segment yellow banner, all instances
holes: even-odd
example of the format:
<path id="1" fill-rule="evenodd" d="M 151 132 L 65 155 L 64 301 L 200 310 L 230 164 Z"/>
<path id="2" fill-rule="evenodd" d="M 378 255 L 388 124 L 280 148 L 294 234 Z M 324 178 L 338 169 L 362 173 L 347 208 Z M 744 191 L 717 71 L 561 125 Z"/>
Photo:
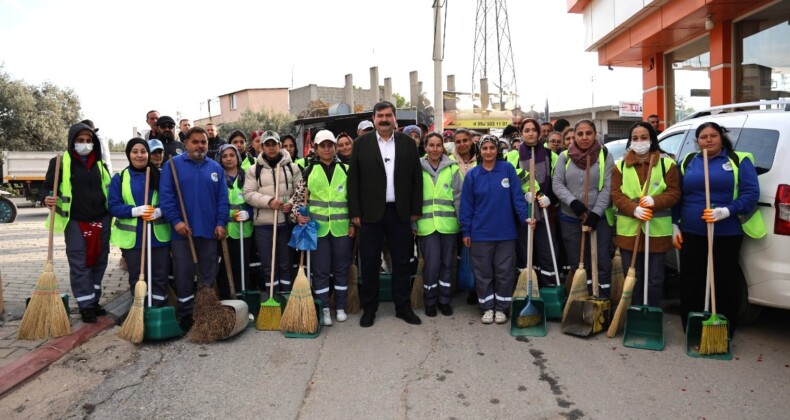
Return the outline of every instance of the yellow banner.
<path id="1" fill-rule="evenodd" d="M 511 119 L 473 119 L 475 120 L 467 119 L 463 119 L 459 120 L 452 120 L 444 127 L 450 129 L 462 128 L 473 129 L 505 128 L 511 123 Z"/>

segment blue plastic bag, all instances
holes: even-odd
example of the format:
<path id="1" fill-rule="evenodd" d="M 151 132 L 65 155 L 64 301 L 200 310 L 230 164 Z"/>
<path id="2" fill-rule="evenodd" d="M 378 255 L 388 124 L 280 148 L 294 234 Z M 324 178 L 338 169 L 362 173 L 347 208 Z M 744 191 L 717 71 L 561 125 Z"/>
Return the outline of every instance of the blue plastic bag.
<path id="1" fill-rule="evenodd" d="M 295 249 L 304 251 L 308 250 L 312 251 L 317 249 L 317 222 L 311 219 L 309 222 L 304 225 L 296 225 L 293 230 L 292 235 L 288 243 L 289 246 Z M 299 207 L 298 212 L 303 216 L 309 216 L 309 211 L 304 207 Z"/>
<path id="2" fill-rule="evenodd" d="M 459 265 L 457 272 L 457 289 L 464 291 L 473 290 L 475 287 L 474 277 L 472 269 L 470 252 L 470 248 L 465 246 L 462 248 Z"/>

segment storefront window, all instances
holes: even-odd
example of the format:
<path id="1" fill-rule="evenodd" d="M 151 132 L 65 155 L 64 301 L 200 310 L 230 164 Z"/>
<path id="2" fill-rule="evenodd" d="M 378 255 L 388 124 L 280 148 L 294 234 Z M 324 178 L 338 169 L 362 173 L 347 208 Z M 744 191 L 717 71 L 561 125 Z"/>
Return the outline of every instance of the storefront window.
<path id="1" fill-rule="evenodd" d="M 691 113 L 710 107 L 710 83 L 709 70 L 710 66 L 709 37 L 705 36 L 667 54 L 665 58 L 666 67 L 666 105 L 667 109 L 665 126 L 668 127 Z"/>
<path id="2" fill-rule="evenodd" d="M 790 1 L 786 0 L 754 14 L 735 24 L 736 70 L 736 102 L 743 102 L 776 99 L 790 96 L 790 26 L 787 22 L 790 18 Z"/>

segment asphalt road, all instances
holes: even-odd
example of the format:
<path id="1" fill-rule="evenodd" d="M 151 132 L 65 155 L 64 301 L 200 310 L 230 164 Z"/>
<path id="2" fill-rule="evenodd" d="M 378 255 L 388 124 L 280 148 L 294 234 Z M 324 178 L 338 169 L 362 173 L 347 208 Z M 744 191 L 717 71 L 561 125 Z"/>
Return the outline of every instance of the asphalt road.
<path id="1" fill-rule="evenodd" d="M 148 343 L 138 346 L 133 361 L 107 372 L 104 382 L 85 394 L 65 417 L 108 418 L 252 418 L 373 418 L 378 419 L 553 418 L 664 418 L 753 419 L 785 418 L 790 407 L 790 336 L 787 331 L 790 311 L 769 311 L 759 324 L 740 328 L 733 341 L 734 357 L 730 362 L 687 357 L 676 307 L 669 307 L 664 320 L 666 350 L 659 352 L 622 347 L 622 336 L 610 340 L 602 334 L 586 339 L 561 334 L 558 323 L 550 322 L 548 336 L 541 338 L 512 338 L 507 326 L 481 325 L 476 308 L 466 305 L 459 296 L 454 303 L 456 314 L 451 317 L 426 318 L 419 309 L 424 325 L 413 327 L 394 317 L 391 304 L 382 304 L 374 327 L 365 329 L 358 327 L 359 315 L 351 316 L 348 322 L 325 329 L 317 339 L 287 339 L 277 332 L 260 332 L 250 328 L 230 340 L 199 346 L 182 339 L 163 343 Z"/>
<path id="2" fill-rule="evenodd" d="M 14 222 L 18 222 L 45 221 L 49 211 L 44 207 L 34 207 L 34 205 L 23 198 L 11 198 L 11 200 L 17 207 L 17 216 Z"/>

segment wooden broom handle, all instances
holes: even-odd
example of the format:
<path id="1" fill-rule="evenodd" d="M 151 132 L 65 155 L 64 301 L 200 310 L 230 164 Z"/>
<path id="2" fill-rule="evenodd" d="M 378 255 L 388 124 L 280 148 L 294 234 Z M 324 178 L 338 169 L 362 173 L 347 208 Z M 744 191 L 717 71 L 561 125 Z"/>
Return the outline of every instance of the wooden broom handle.
<path id="1" fill-rule="evenodd" d="M 643 222 L 642 219 L 638 220 L 637 233 L 635 240 L 630 264 L 630 268 L 635 268 L 636 256 L 640 241 Z M 647 193 L 649 184 L 652 177 L 652 173 L 653 167 L 655 163 L 654 157 L 651 153 L 648 169 L 647 175 L 642 190 L 641 197 L 644 197 Z"/>
<path id="2" fill-rule="evenodd" d="M 193 260 L 193 264 L 197 264 L 198 262 L 194 244 L 191 234 L 191 231 L 184 203 L 176 168 L 172 156 L 169 161 L 180 206 L 182 214 L 183 219 L 187 229 L 188 234 L 187 237 L 189 243 L 192 256 Z"/>
<path id="3" fill-rule="evenodd" d="M 708 269 L 710 280 L 710 296 L 712 315 L 717 313 L 716 305 L 714 276 L 713 257 L 713 225 L 706 221 L 708 245 Z M 709 177 L 709 169 L 707 149 L 703 149 L 703 158 L 704 180 L 705 190 L 706 208 L 709 209 L 711 208 Z"/>
<path id="4" fill-rule="evenodd" d="M 529 190 L 532 194 L 533 198 L 532 203 L 528 203 L 529 207 L 529 214 L 533 221 L 536 217 L 534 208 L 535 200 L 537 200 L 536 193 L 534 186 L 534 175 L 535 167 L 534 163 L 535 157 L 534 145 L 531 148 L 531 158 L 528 165 L 529 175 L 528 179 L 529 185 Z M 531 270 L 526 273 L 531 280 L 538 280 L 536 279 L 531 279 L 531 272 L 533 264 L 534 240 L 534 232 L 532 232 L 530 224 L 526 227 L 531 230 L 529 231 L 528 256 L 527 269 Z"/>
<path id="5" fill-rule="evenodd" d="M 141 249 L 140 273 L 144 273 L 145 271 L 146 241 L 147 241 L 147 220 L 143 218 L 142 240 Z M 146 172 L 145 184 L 144 193 L 144 205 L 148 205 L 148 200 L 150 180 L 150 167 L 146 167 Z"/>
<path id="6" fill-rule="evenodd" d="M 50 210 L 48 240 L 48 247 L 47 262 L 51 263 L 53 260 L 53 241 L 55 218 L 55 210 L 57 206 L 57 202 Z M 60 174 L 62 158 L 62 154 L 57 152 L 56 159 L 56 163 L 53 188 L 53 195 L 57 200 L 58 194 L 58 188 L 60 180 Z"/>
<path id="7" fill-rule="evenodd" d="M 227 237 L 220 240 L 221 244 L 226 274 L 229 286 L 229 290 L 231 297 L 235 299 L 236 293 L 232 268 L 228 246 Z M 241 230 L 241 236 L 240 240 L 243 241 L 243 230 Z M 243 266 L 240 268 L 243 270 Z"/>
<path id="8" fill-rule="evenodd" d="M 277 232 L 278 218 L 280 209 L 273 209 L 273 232 L 270 272 L 270 294 L 269 292 L 270 299 L 274 294 L 275 261 L 277 238 Z M 274 178 L 275 182 L 275 189 L 274 200 L 277 200 L 279 196 L 279 187 L 280 167 L 278 164 L 275 168 L 275 174 Z"/>

